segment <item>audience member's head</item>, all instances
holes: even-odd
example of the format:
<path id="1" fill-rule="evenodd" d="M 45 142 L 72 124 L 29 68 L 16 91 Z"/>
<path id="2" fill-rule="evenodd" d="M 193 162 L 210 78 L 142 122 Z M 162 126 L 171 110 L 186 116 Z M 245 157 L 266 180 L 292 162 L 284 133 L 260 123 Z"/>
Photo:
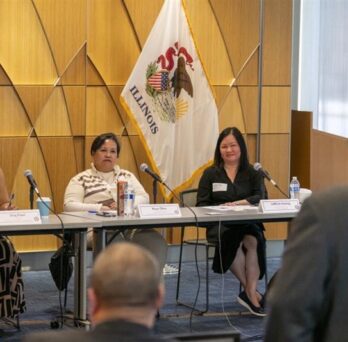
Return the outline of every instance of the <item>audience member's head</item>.
<path id="1" fill-rule="evenodd" d="M 155 314 L 162 304 L 164 291 L 161 281 L 161 272 L 157 261 L 152 254 L 140 246 L 131 243 L 121 242 L 123 243 L 112 244 L 99 255 L 94 265 L 91 277 L 91 287 L 89 290 L 89 296 L 91 311 L 91 318 L 94 324 L 98 324 L 101 321 L 112 318 L 118 318 L 135 321 L 151 327 L 154 321 Z"/>

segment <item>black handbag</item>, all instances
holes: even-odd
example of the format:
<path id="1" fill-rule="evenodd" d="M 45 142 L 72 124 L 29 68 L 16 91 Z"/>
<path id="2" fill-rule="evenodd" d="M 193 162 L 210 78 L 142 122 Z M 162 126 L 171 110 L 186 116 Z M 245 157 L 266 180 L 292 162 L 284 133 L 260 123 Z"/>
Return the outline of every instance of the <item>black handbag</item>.
<path id="1" fill-rule="evenodd" d="M 66 289 L 73 272 L 73 264 L 71 258 L 75 255 L 72 248 L 69 244 L 65 244 L 57 250 L 51 258 L 49 265 L 49 269 L 56 286 L 61 291 Z"/>

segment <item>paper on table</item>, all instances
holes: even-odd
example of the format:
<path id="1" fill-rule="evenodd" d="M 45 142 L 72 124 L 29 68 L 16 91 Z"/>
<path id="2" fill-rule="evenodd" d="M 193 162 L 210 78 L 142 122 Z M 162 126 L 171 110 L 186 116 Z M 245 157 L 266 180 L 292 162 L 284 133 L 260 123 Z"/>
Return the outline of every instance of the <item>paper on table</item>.
<path id="1" fill-rule="evenodd" d="M 237 211 L 254 210 L 258 211 L 258 207 L 257 206 L 247 205 L 243 205 L 227 206 L 222 205 L 218 206 L 211 206 L 203 207 L 203 208 L 211 210 L 220 211 L 218 212 L 233 211 Z"/>

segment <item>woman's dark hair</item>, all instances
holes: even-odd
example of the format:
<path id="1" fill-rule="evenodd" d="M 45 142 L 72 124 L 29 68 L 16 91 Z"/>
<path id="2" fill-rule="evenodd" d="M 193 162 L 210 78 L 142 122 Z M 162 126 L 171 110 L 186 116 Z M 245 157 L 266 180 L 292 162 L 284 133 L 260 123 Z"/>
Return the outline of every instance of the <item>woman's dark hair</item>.
<path id="1" fill-rule="evenodd" d="M 240 162 L 239 166 L 239 170 L 244 170 L 248 167 L 249 163 L 248 154 L 246 144 L 242 134 L 238 128 L 234 127 L 228 127 L 223 130 L 220 134 L 217 141 L 214 158 L 214 166 L 219 167 L 223 167 L 224 163 L 224 162 L 221 155 L 220 148 L 221 143 L 224 138 L 229 135 L 233 135 L 235 138 L 240 148 L 241 152 Z"/>
<path id="2" fill-rule="evenodd" d="M 117 157 L 118 157 L 120 152 L 121 146 L 119 140 L 115 134 L 113 133 L 103 133 L 95 138 L 91 146 L 91 150 L 90 151 L 91 155 L 95 155 L 93 154 L 104 144 L 106 140 L 112 140 L 115 142 L 117 151 Z"/>

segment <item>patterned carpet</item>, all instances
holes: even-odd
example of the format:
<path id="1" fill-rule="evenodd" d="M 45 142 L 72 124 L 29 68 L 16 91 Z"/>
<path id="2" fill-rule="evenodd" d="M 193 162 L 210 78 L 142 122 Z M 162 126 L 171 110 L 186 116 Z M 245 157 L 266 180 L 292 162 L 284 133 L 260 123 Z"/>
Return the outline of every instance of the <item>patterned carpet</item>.
<path id="1" fill-rule="evenodd" d="M 156 321 L 155 331 L 161 334 L 167 335 L 190 332 L 221 331 L 234 329 L 240 332 L 242 341 L 263 341 L 264 319 L 249 314 L 236 300 L 239 290 L 239 282 L 230 274 L 225 274 L 223 277 L 210 271 L 209 301 L 210 305 L 209 311 L 203 315 L 191 315 L 191 310 L 183 306 L 178 306 L 175 299 L 176 291 L 177 274 L 169 272 L 165 275 L 166 293 L 165 305 L 160 312 L 160 318 Z M 59 314 L 59 307 L 58 292 L 48 271 L 24 272 L 24 279 L 25 293 L 27 304 L 27 312 L 20 316 L 20 331 L 0 321 L 0 341 L 20 341 L 22 336 L 30 332 L 49 330 L 51 321 L 56 319 Z M 182 301 L 193 301 L 196 296 L 198 285 L 196 265 L 192 262 L 184 264 L 182 276 Z M 197 302 L 197 308 L 202 308 L 205 302 L 205 294 L 204 263 L 199 263 L 198 267 L 201 277 L 201 285 L 200 292 Z M 281 258 L 268 258 L 268 272 L 269 278 L 279 266 Z M 71 279 L 69 285 L 67 308 L 73 310 L 73 279 Z M 72 321 L 67 321 L 62 329 L 74 329 Z M 264 281 L 260 280 L 259 285 L 260 292 L 264 292 Z M 64 295 L 62 295 L 62 303 L 64 300 Z M 171 264 L 175 269 L 176 264 Z"/>

